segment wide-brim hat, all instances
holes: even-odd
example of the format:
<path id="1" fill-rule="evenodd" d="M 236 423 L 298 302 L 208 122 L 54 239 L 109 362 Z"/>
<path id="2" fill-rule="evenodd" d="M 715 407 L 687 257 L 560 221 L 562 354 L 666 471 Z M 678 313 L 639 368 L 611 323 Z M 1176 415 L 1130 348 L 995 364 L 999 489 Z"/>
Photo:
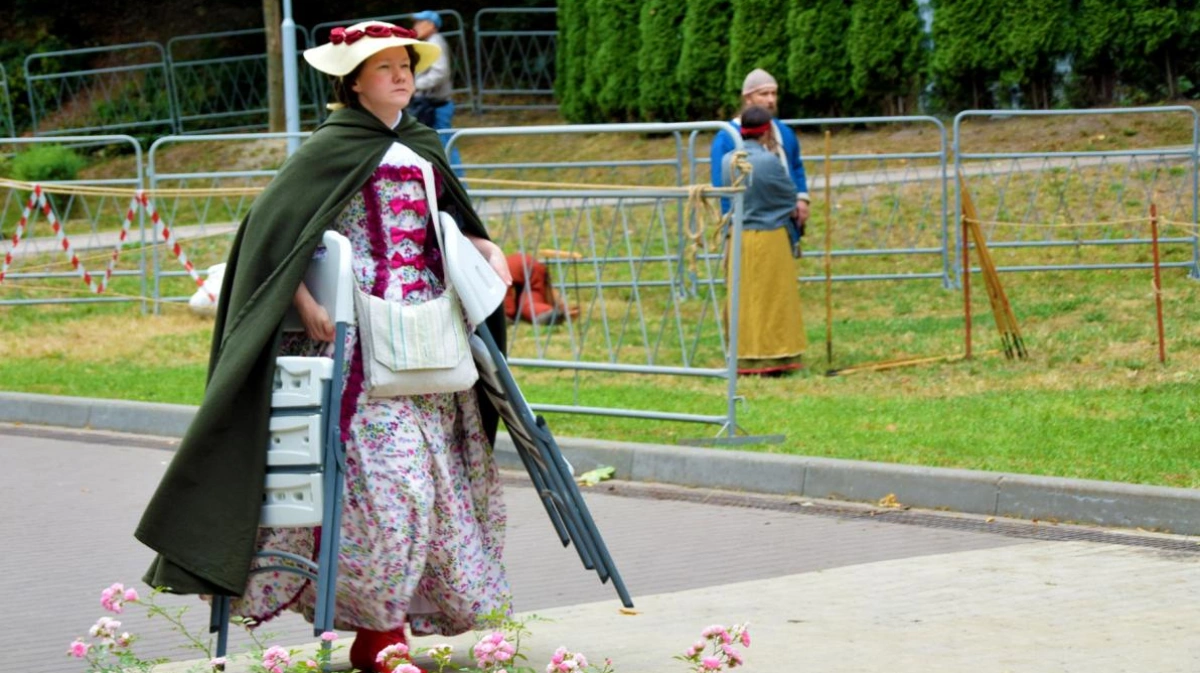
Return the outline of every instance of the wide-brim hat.
<path id="1" fill-rule="evenodd" d="M 345 28 L 340 27 L 332 29 L 329 42 L 318 47 L 308 49 L 303 52 L 304 59 L 319 71 L 336 76 L 344 76 L 350 73 L 364 61 L 378 52 L 392 47 L 411 46 L 419 56 L 419 61 L 413 69 L 415 74 L 430 68 L 442 52 L 437 45 L 417 39 L 415 32 L 410 29 L 379 21 L 364 21 Z"/>

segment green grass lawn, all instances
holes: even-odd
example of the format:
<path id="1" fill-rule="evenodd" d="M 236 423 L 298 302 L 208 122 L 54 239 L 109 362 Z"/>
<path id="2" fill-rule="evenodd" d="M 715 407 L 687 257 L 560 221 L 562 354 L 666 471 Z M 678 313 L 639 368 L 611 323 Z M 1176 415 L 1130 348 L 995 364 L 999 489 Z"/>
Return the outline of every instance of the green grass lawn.
<path id="1" fill-rule="evenodd" d="M 1031 357 L 1010 362 L 994 351 L 998 344 L 985 300 L 976 295 L 975 358 L 827 377 L 821 285 L 803 285 L 810 345 L 807 371 L 788 378 L 739 380 L 738 424 L 750 435 L 786 435 L 784 443 L 741 445 L 743 450 L 1098 479 L 1193 488 L 1200 486 L 1200 405 L 1196 397 L 1200 375 L 1200 283 L 1177 272 L 1167 274 L 1165 305 L 1168 361 L 1159 365 L 1148 280 L 1126 272 L 1064 272 L 1004 276 Z M 0 364 L 0 379 L 5 390 L 189 404 L 201 399 L 211 323 L 174 306 L 160 316 L 142 315 L 136 304 L 2 307 L 0 336 L 10 349 Z M 834 286 L 833 367 L 852 368 L 886 360 L 960 354 L 963 349 L 961 295 L 932 282 L 843 283 Z M 532 402 L 718 415 L 725 411 L 725 382 L 712 379 L 550 371 L 537 368 L 517 368 L 518 381 Z M 714 436 L 716 426 L 570 414 L 552 414 L 550 424 L 557 435 L 659 443 Z M 513 354 L 531 358 L 533 340 L 516 338 Z"/>

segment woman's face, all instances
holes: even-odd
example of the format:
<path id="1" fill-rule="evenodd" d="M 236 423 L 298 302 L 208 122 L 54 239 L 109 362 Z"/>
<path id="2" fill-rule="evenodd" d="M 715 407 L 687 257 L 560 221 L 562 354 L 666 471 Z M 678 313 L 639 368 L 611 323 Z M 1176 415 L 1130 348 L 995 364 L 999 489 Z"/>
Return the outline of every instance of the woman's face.
<path id="1" fill-rule="evenodd" d="M 366 60 L 358 77 L 350 89 L 355 92 L 362 107 L 376 116 L 390 126 L 394 124 L 399 114 L 410 102 L 415 90 L 414 77 L 407 49 L 401 45 L 380 51 Z"/>

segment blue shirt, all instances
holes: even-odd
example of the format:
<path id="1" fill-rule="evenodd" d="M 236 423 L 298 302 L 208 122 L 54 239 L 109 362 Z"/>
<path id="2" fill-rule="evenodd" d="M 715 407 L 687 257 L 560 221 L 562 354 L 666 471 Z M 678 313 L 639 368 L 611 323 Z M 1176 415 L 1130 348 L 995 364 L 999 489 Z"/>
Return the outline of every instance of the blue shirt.
<path id="1" fill-rule="evenodd" d="M 797 198 L 808 198 L 806 174 L 801 158 L 800 144 L 792 129 L 773 120 L 772 124 L 779 131 L 785 156 L 795 189 Z M 721 168 L 724 156 L 734 149 L 734 141 L 726 133 L 718 132 L 713 142 L 711 150 L 711 178 L 713 186 L 718 187 L 727 186 L 722 182 Z M 727 212 L 730 206 L 728 199 L 721 199 L 722 213 Z M 729 122 L 740 131 L 740 123 L 736 120 Z"/>

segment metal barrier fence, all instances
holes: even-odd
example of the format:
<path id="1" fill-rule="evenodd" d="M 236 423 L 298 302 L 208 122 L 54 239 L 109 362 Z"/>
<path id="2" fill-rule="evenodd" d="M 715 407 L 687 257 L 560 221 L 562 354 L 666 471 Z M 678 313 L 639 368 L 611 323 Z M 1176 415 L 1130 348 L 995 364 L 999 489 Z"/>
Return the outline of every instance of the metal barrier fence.
<path id="1" fill-rule="evenodd" d="M 830 177 L 833 249 L 831 256 L 840 259 L 834 281 L 940 279 L 947 288 L 953 283 L 949 228 L 949 206 L 946 174 L 948 151 L 946 128 L 939 119 L 926 116 L 780 120 L 782 124 L 798 130 L 815 127 L 837 130 L 871 124 L 893 126 L 911 136 L 915 145 L 924 144 L 927 150 L 898 153 L 829 153 L 828 166 L 818 137 L 805 138 L 802 153 L 812 205 L 809 223 L 810 229 L 824 232 L 826 225 L 824 212 L 826 167 Z M 711 163 L 711 138 L 692 133 L 688 143 L 689 174 L 691 182 L 707 182 L 711 175 L 698 166 Z M 817 257 L 823 253 L 808 245 L 804 257 Z M 824 281 L 824 276 L 802 276 L 801 281 Z"/>
<path id="2" fill-rule="evenodd" d="M 0 144 L 5 155 L 18 146 L 70 143 L 84 143 L 97 148 L 108 148 L 133 155 L 132 174 L 105 179 L 44 182 L 45 207 L 38 203 L 35 195 L 12 186 L 0 184 L 4 194 L 0 210 L 0 234 L 7 242 L 0 278 L 0 305 L 142 301 L 147 297 L 150 274 L 147 269 L 145 218 L 131 203 L 132 192 L 143 186 L 142 151 L 137 139 L 122 135 L 45 138 L 2 138 Z"/>
<path id="3" fill-rule="evenodd" d="M 211 132 L 254 129 L 264 129 L 269 126 L 268 67 L 265 29 L 253 29 L 192 35 L 173 38 L 167 42 L 167 54 L 172 84 L 172 94 L 179 133 Z M 325 97 L 315 90 L 315 77 L 301 77 L 300 82 L 301 123 L 315 123 L 320 119 Z M 301 28 L 296 28 L 298 51 L 308 47 L 308 33 Z M 308 68 L 302 58 L 298 56 L 298 73 Z"/>
<path id="4" fill-rule="evenodd" d="M 514 14 L 554 15 L 558 11 L 553 8 L 492 8 L 479 10 L 474 19 L 474 30 L 478 103 L 477 109 L 557 109 L 557 103 L 553 100 L 556 65 L 556 48 L 557 30 L 499 30 L 486 28 L 486 20 Z"/>
<path id="5" fill-rule="evenodd" d="M 176 131 L 176 114 L 171 99 L 166 56 L 162 46 L 153 42 L 138 43 L 76 50 L 40 53 L 27 56 L 24 65 L 34 135 L 43 136 L 115 131 L 136 132 L 144 130 L 170 133 Z M 110 62 L 121 64 L 102 67 L 89 67 L 90 56 L 103 53 Z"/>
<path id="6" fill-rule="evenodd" d="M 157 214 L 187 246 L 189 258 L 202 275 L 206 275 L 210 266 L 225 262 L 233 235 L 258 193 L 276 173 L 286 156 L 287 133 L 263 133 L 259 134 L 220 134 L 164 137 L 155 141 L 147 154 L 147 184 L 151 194 L 170 194 L 157 196 L 155 203 Z M 152 295 L 157 310 L 159 302 L 187 301 L 196 289 L 189 281 L 191 274 L 173 264 L 156 245 L 152 253 L 153 275 Z M 259 164 L 253 169 L 230 170 L 219 152 L 205 151 L 196 159 L 183 164 L 173 163 L 165 150 L 183 145 L 212 147 L 216 143 L 232 146 L 245 164 L 248 160 Z M 306 138 L 310 133 L 300 133 L 299 137 Z"/>
<path id="7" fill-rule="evenodd" d="M 462 129 L 450 137 L 449 148 L 459 147 L 464 159 L 461 169 L 474 202 L 498 244 L 527 260 L 541 258 L 551 272 L 552 283 L 579 312 L 554 326 L 517 322 L 508 333 L 512 365 L 575 371 L 575 381 L 568 400 L 535 406 L 536 410 L 622 416 L 719 424 L 730 439 L 736 430 L 736 359 L 726 355 L 736 351 L 736 332 L 725 335 L 725 270 L 718 250 L 692 250 L 690 234 L 700 227 L 698 212 L 687 212 L 688 191 L 678 185 L 683 165 L 678 156 L 673 170 L 661 171 L 662 161 L 624 162 L 623 169 L 641 172 L 641 179 L 616 184 L 592 177 L 593 188 L 561 179 L 512 188 L 489 188 L 489 184 L 510 179 L 481 177 L 496 174 L 502 167 L 471 163 L 471 148 L 501 136 L 541 137 L 551 142 L 580 134 L 636 138 L 642 134 L 673 135 L 681 146 L 681 134 L 696 131 L 726 132 L 739 141 L 732 126 L 721 122 L 670 124 L 626 124 Z M 601 408 L 587 403 L 591 386 L 583 382 L 582 372 L 706 377 L 728 380 L 726 408 L 720 414 L 637 409 Z M 542 163 L 528 160 L 504 165 L 528 181 L 530 171 L 570 169 L 569 162 Z M 734 227 L 729 283 L 736 288 L 740 274 L 740 227 Z M 731 293 L 728 324 L 737 324 L 737 293 Z M 733 198 L 738 223 L 741 217 L 741 194 Z M 585 164 L 574 168 L 586 172 L 602 168 Z"/>
<path id="8" fill-rule="evenodd" d="M 954 118 L 954 143 L 956 195 L 955 212 L 961 212 L 963 179 L 975 205 L 990 249 L 997 252 L 999 271 L 1022 271 L 1151 268 L 1151 261 L 1132 261 L 1131 255 L 1110 252 L 1125 246 L 1150 246 L 1149 205 L 1154 202 L 1167 235 L 1158 240 L 1167 259 L 1161 266 L 1189 268 L 1192 278 L 1200 278 L 1200 158 L 1200 114 L 1189 106 L 1087 110 L 1017 111 L 964 111 Z M 1183 117 L 1191 131 L 1191 143 L 1184 147 L 1032 152 L 988 152 L 970 138 L 969 124 L 993 117 L 1042 117 L 1091 116 L 1103 114 L 1118 118 L 1140 116 L 1158 121 Z M 1132 142 L 1137 130 L 1114 125 L 1112 139 L 1105 133 L 1092 140 L 1109 144 Z M 956 252 L 961 249 L 961 229 L 957 228 Z M 1187 255 L 1173 261 L 1168 258 L 1181 251 Z M 1024 262 L 1004 264 L 1005 259 Z M 956 259 L 960 275 L 962 262 Z"/>
<path id="9" fill-rule="evenodd" d="M 164 46 L 150 42 L 33 54 L 24 61 L 33 134 L 38 136 L 96 132 L 118 132 L 168 134 L 266 128 L 267 100 L 265 48 L 260 46 L 264 30 L 252 29 L 175 37 Z M 465 109 L 554 108 L 553 93 L 556 30 L 490 30 L 485 24 L 499 16 L 544 16 L 556 13 L 554 8 L 483 9 L 475 16 L 474 57 L 470 53 L 466 23 L 456 10 L 439 10 L 445 26 L 440 32 L 452 52 L 453 90 L 456 103 Z M 326 77 L 303 63 L 300 79 L 303 124 L 322 121 L 330 91 Z M 299 49 L 327 40 L 331 28 L 364 20 L 359 18 L 318 24 L 309 31 L 297 26 Z M 16 136 L 5 73 L 0 69 L 0 133 Z M 412 13 L 371 18 L 388 21 L 409 21 Z M 106 65 L 90 65 L 99 56 Z"/>
<path id="10" fill-rule="evenodd" d="M 727 289 L 721 250 L 711 245 L 695 249 L 692 242 L 713 240 L 689 207 L 686 183 L 698 181 L 698 140 L 731 129 L 724 122 L 695 123 L 462 129 L 450 135 L 447 145 L 464 157 L 456 166 L 487 225 L 504 249 L 544 261 L 555 285 L 579 311 L 558 325 L 515 324 L 510 335 L 514 365 L 574 372 L 574 387 L 538 409 L 715 423 L 732 436 L 736 382 L 728 353 L 737 351 L 724 330 L 736 318 L 736 303 L 728 322 L 723 314 Z M 963 171 L 992 247 L 1030 262 L 1005 266 L 1005 270 L 1144 268 L 1149 262 L 1106 253 L 1137 245 L 1143 257 L 1150 241 L 1142 234 L 1151 197 L 1174 230 L 1161 240 L 1167 255 L 1164 266 L 1187 268 L 1200 279 L 1197 251 L 1200 145 L 1196 114 L 1187 108 L 1121 111 L 1117 114 L 1185 115 L 1192 142 L 1187 147 L 1072 152 L 978 152 L 969 119 L 992 113 L 964 113 L 956 123 L 956 169 Z M 923 117 L 904 120 L 906 143 L 920 137 L 929 145 L 904 154 L 831 153 L 828 162 L 806 141 L 814 219 L 823 218 L 826 162 L 840 267 L 892 261 L 893 268 L 865 268 L 833 276 L 836 281 L 907 278 L 956 280 L 961 264 L 949 231 L 959 209 L 950 205 L 945 128 Z M 158 213 L 199 269 L 224 261 L 233 230 L 285 158 L 285 133 L 165 137 L 149 148 L 147 181 Z M 597 376 L 632 373 L 728 379 L 727 409 L 711 414 L 689 409 L 608 409 L 588 402 Z M 89 239 L 115 230 L 120 199 L 88 197 L 52 198 L 71 235 L 100 250 L 107 244 Z M 194 283 L 139 226 L 144 244 L 141 295 L 175 302 L 195 291 Z M 58 281 L 78 273 L 50 271 L 42 257 L 26 257 L 13 264 L 9 279 Z M 613 161 L 566 161 L 574 144 L 606 134 Z M 0 235 L 8 236 L 26 195 L 10 187 L 1 215 Z M 475 160 L 506 137 L 521 137 L 502 164 Z M 57 242 L 36 233 L 34 224 L 25 254 L 58 255 Z M 19 302 L 83 301 L 64 289 L 59 295 L 21 296 Z M 667 138 L 656 157 L 636 148 L 645 137 Z M 1097 255 L 1097 260 L 1058 263 L 1046 252 Z M 804 120 L 804 124 L 880 124 L 896 120 Z M 1080 236 L 1072 225 L 1101 228 L 1100 236 Z M 140 173 L 112 183 L 134 187 L 144 183 Z M 741 233 L 736 226 L 729 244 L 737 261 Z M 167 152 L 184 144 L 206 148 L 201 152 Z M 243 170 L 230 170 L 230 156 L 240 157 Z M 132 137 L 120 136 L 111 141 L 138 147 Z M 741 268 L 734 264 L 729 281 L 736 284 Z M 133 276 L 139 272 L 122 266 L 117 276 Z"/>
<path id="11" fill-rule="evenodd" d="M 456 96 L 456 105 L 465 102 L 464 107 L 474 108 L 476 104 L 475 94 L 472 90 L 471 64 L 468 52 L 465 23 L 459 12 L 452 10 L 440 10 L 436 13 L 443 19 L 443 29 L 438 32 L 446 40 L 452 54 L 451 64 L 453 83 L 452 95 Z M 322 23 L 314 26 L 310 33 L 312 44 L 317 45 L 327 41 L 329 33 L 336 26 L 346 26 L 365 20 L 377 20 L 390 22 L 409 21 L 414 13 L 406 13 L 393 15 Z M 318 101 L 325 101 L 329 99 L 329 86 L 326 76 L 306 66 L 306 70 L 311 74 L 318 83 Z"/>
<path id="12" fill-rule="evenodd" d="M 16 135 L 15 131 L 9 86 L 6 71 L 0 63 L 0 131 L 7 137 Z"/>
<path id="13" fill-rule="evenodd" d="M 696 256 L 688 284 L 680 280 L 690 262 L 684 215 L 687 191 L 676 186 L 674 176 L 661 188 L 619 190 L 541 187 L 516 190 L 484 188 L 478 171 L 467 161 L 462 165 L 473 200 L 498 242 L 508 251 L 536 256 L 543 250 L 570 251 L 572 255 L 550 261 L 555 283 L 581 311 L 557 326 L 515 324 L 509 338 L 514 365 L 575 371 L 574 400 L 558 400 L 534 409 L 718 424 L 732 437 L 735 426 L 736 361 L 724 355 L 737 344 L 724 336 L 724 269 L 716 252 Z M 155 142 L 148 154 L 148 185 L 152 193 L 163 190 L 195 189 L 195 198 L 172 191 L 156 199 L 157 213 L 188 243 L 188 253 L 199 268 L 223 260 L 233 228 L 249 209 L 253 191 L 275 174 L 276 162 L 260 150 L 261 169 L 230 171 L 222 165 L 217 152 L 198 153 L 212 159 L 209 167 L 168 167 L 169 148 L 181 144 L 274 142 L 281 157 L 285 134 L 165 137 Z M 579 375 L 605 373 L 694 376 L 729 380 L 728 402 L 707 415 L 693 411 L 609 409 L 588 405 Z M 462 130 L 451 139 L 452 146 L 468 137 L 494 137 L 498 135 L 684 133 L 696 129 L 730 129 L 725 123 Z M 194 290 L 155 248 L 153 296 L 167 302 L 186 298 L 174 290 Z M 730 278 L 735 284 L 741 265 L 734 265 Z M 735 320 L 738 308 L 735 301 L 728 309 Z M 740 245 L 740 231 L 732 241 L 735 251 Z"/>

